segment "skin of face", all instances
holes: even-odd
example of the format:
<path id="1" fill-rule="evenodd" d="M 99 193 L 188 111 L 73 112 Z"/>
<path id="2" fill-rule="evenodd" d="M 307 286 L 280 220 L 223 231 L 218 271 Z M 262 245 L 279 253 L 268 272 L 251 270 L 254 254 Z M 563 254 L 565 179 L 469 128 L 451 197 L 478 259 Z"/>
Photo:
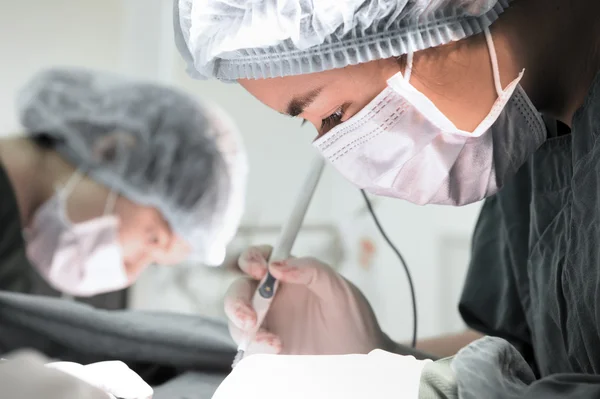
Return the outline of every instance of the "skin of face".
<path id="1" fill-rule="evenodd" d="M 151 264 L 172 265 L 180 263 L 186 259 L 191 250 L 189 246 L 183 239 L 173 232 L 169 225 L 158 210 L 152 207 L 137 204 L 123 196 L 119 195 L 116 200 L 112 213 L 119 218 L 119 238 L 123 253 L 124 263 L 128 276 L 132 284 L 144 269 Z M 110 193 L 110 189 L 96 182 L 88 177 L 84 177 L 75 187 L 68 197 L 67 202 L 67 213 L 69 220 L 73 223 L 81 223 L 103 215 Z"/>
<path id="2" fill-rule="evenodd" d="M 570 126 L 575 111 L 582 105 L 590 86 L 600 66 L 599 32 L 600 26 L 592 15 L 590 7 L 600 13 L 600 5 L 581 0 L 566 2 L 559 0 L 530 0 L 514 2 L 490 28 L 497 54 L 501 82 L 503 89 L 524 70 L 524 76 L 520 83 L 538 110 Z M 256 80 L 240 79 L 239 83 L 260 101 L 278 112 L 302 118 L 314 125 L 320 137 L 339 124 L 345 122 L 366 105 L 386 87 L 386 81 L 395 74 L 404 71 L 404 60 L 393 58 L 367 62 L 338 69 L 308 74 Z M 493 77 L 490 57 L 484 35 L 480 34 L 446 45 L 415 52 L 410 83 L 433 102 L 441 112 L 461 130 L 473 131 L 489 113 L 497 97 Z M 295 98 L 299 104 L 305 103 L 303 107 L 289 107 Z"/>
<path id="3" fill-rule="evenodd" d="M 387 87 L 387 80 L 396 74 L 405 70 L 405 60 L 393 58 L 363 63 L 342 68 L 316 73 L 258 80 L 239 79 L 240 84 L 261 102 L 283 114 L 290 114 L 288 107 L 295 98 L 313 97 L 313 101 L 299 101 L 307 103 L 301 113 L 294 115 L 304 119 L 316 127 L 319 137 L 334 127 L 346 121 L 368 104 L 383 90 Z M 488 113 L 497 97 L 494 86 L 491 64 L 484 37 L 477 37 L 477 43 L 460 42 L 450 45 L 415 53 L 410 83 L 429 98 L 458 128 L 468 131 L 473 131 Z M 502 78 L 504 87 L 518 75 Z"/>

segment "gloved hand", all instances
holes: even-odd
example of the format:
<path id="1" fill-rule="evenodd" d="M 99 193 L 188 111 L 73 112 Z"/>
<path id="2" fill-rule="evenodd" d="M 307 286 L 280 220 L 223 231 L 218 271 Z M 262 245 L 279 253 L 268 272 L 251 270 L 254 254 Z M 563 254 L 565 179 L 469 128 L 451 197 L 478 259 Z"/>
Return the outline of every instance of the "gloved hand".
<path id="1" fill-rule="evenodd" d="M 376 397 L 382 399 L 418 399 L 421 376 L 424 366 L 432 361 L 417 360 L 411 356 L 404 356 L 376 350 L 367 355 L 299 356 L 287 355 L 256 355 L 243 359 L 222 383 L 213 395 L 213 399 L 243 398 L 248 399 L 274 399 L 284 397 L 288 399 L 344 399 Z"/>
<path id="2" fill-rule="evenodd" d="M 292 258 L 287 261 L 270 265 L 271 274 L 280 281 L 279 288 L 268 312 L 264 323 L 255 340 L 250 346 L 247 354 L 264 353 L 277 354 L 329 355 L 354 353 L 365 354 L 375 349 L 386 349 L 394 347 L 390 339 L 381 331 L 373 311 L 365 297 L 358 289 L 328 266 L 313 258 Z M 256 325 L 256 315 L 251 306 L 251 299 L 257 287 L 257 282 L 263 278 L 267 270 L 267 258 L 272 250 L 269 246 L 248 248 L 239 258 L 239 267 L 251 277 L 240 279 L 233 283 L 225 297 L 225 311 L 229 319 L 229 326 L 232 337 L 239 345 L 244 333 Z"/>
<path id="3" fill-rule="evenodd" d="M 87 365 L 83 365 L 72 362 L 55 362 L 46 364 L 46 367 L 58 370 L 71 375 L 107 393 L 111 398 L 136 399 L 148 399 L 152 398 L 153 392 L 152 388 L 136 373 L 132 370 L 124 363 L 120 361 L 105 361 Z"/>

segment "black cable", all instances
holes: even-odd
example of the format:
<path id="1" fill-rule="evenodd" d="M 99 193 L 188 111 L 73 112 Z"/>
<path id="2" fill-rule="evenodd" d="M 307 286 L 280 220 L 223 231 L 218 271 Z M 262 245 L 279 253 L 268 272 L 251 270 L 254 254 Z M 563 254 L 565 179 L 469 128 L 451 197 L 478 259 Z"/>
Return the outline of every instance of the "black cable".
<path id="1" fill-rule="evenodd" d="M 413 328 L 412 347 L 416 349 L 417 333 L 417 315 L 416 298 L 414 286 L 411 274 L 406 262 L 402 255 L 388 237 L 380 223 L 375 213 L 370 200 L 364 190 L 360 189 L 361 192 L 366 203 L 368 209 L 377 227 L 384 239 L 395 253 L 400 260 L 405 271 L 409 285 L 411 294 L 413 317 Z"/>

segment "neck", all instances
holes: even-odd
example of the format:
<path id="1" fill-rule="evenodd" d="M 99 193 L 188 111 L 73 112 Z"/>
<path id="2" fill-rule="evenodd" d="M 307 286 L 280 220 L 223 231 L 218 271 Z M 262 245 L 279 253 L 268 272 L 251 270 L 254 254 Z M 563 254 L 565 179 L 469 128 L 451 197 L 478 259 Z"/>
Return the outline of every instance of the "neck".
<path id="1" fill-rule="evenodd" d="M 19 211 L 21 223 L 23 227 L 27 227 L 30 223 L 37 210 L 52 194 L 51 182 L 54 180 L 49 178 L 50 171 L 44 166 L 45 160 L 45 150 L 39 147 L 31 140 L 24 138 L 0 139 L 0 159 L 10 181 L 15 195 Z"/>
<path id="2" fill-rule="evenodd" d="M 597 54 L 600 30 L 596 20 L 600 10 L 600 2 L 593 2 L 582 0 L 518 0 L 512 2 L 509 8 L 491 28 L 495 42 L 505 61 L 503 69 L 509 69 L 508 73 L 514 76 L 525 67 L 525 73 L 521 84 L 538 110 L 570 126 L 575 112 L 583 103 L 591 85 L 600 67 L 600 59 Z"/>

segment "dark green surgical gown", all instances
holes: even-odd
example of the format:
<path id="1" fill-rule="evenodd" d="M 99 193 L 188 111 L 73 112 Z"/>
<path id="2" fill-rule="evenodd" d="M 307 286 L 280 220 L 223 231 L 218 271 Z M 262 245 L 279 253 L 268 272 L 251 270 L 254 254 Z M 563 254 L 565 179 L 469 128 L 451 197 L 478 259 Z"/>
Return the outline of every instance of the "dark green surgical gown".
<path id="1" fill-rule="evenodd" d="M 522 389 L 500 397 L 552 398 L 557 397 L 600 397 L 600 73 L 593 83 L 585 103 L 575 114 L 571 131 L 564 134 L 549 134 L 549 138 L 499 193 L 485 201 L 474 233 L 471 263 L 459 308 L 464 319 L 470 327 L 481 332 L 506 339 L 516 347 L 530 365 L 538 380 Z"/>
<path id="2" fill-rule="evenodd" d="M 60 292 L 51 287 L 35 270 L 27 258 L 17 203 L 12 185 L 2 165 L 0 166 L 0 291 L 7 291 L 56 297 L 62 296 Z M 99 308 L 110 309 L 120 309 L 126 307 L 126 291 L 124 290 L 88 298 L 76 298 L 77 301 L 86 303 Z"/>

